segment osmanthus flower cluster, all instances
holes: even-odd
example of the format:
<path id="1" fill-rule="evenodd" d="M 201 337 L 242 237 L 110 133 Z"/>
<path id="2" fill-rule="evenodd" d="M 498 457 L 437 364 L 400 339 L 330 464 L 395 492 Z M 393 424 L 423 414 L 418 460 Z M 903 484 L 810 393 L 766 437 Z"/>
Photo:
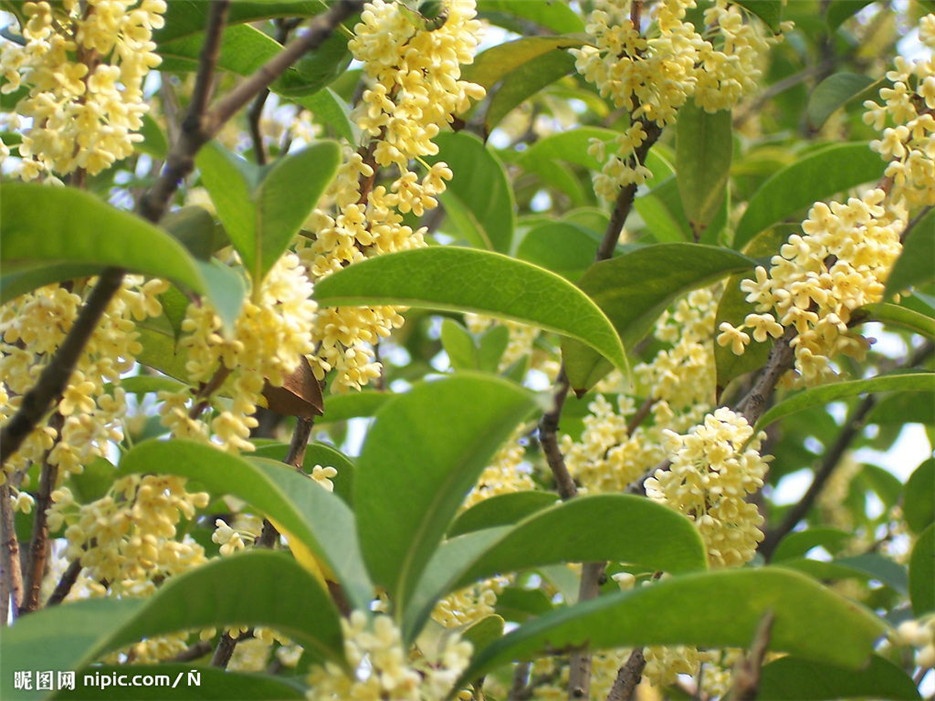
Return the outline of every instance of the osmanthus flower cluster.
<path id="1" fill-rule="evenodd" d="M 245 301 L 232 331 L 224 331 L 219 315 L 207 301 L 192 303 L 182 324 L 183 335 L 178 346 L 187 353 L 186 370 L 192 383 L 199 388 L 193 393 L 188 388 L 175 392 L 160 392 L 162 421 L 176 436 L 200 440 L 212 439 L 229 451 L 251 451 L 255 448 L 248 439 L 251 431 L 257 424 L 254 415 L 258 406 L 265 401 L 262 395 L 265 382 L 278 387 L 298 367 L 303 357 L 313 352 L 314 346 L 310 332 L 317 308 L 311 297 L 312 287 L 297 256 L 289 252 L 278 260 L 258 287 Z M 200 415 L 209 405 L 216 412 L 208 425 Z"/>
<path id="2" fill-rule="evenodd" d="M 795 369 L 806 384 L 816 384 L 835 376 L 832 358 L 839 354 L 862 358 L 868 343 L 848 327 L 856 308 L 882 300 L 887 278 L 902 249 L 901 240 L 912 208 L 935 204 L 935 66 L 935 51 L 925 59 L 912 61 L 897 56 L 895 69 L 886 74 L 893 86 L 880 89 L 881 104 L 866 101 L 865 121 L 882 133 L 871 145 L 888 162 L 883 183 L 858 197 L 852 197 L 843 202 L 815 203 L 802 225 L 803 235 L 793 234 L 772 259 L 770 269 L 757 267 L 754 279 L 741 283 L 749 302 L 755 305 L 755 313 L 748 314 L 740 326 L 722 323 L 717 341 L 741 355 L 752 336 L 759 341 L 781 336 L 786 328 L 794 328 Z M 935 14 L 921 18 L 919 38 L 928 49 L 935 50 Z M 896 125 L 887 127 L 888 119 Z"/>
<path id="3" fill-rule="evenodd" d="M 308 226 L 316 234 L 311 244 L 299 243 L 299 253 L 315 281 L 358 261 L 384 254 L 424 246 L 425 228 L 414 229 L 403 222 L 406 214 L 420 216 L 437 206 L 437 198 L 453 175 L 444 161 L 428 166 L 423 159 L 439 152 L 432 139 L 471 103 L 485 95 L 482 87 L 460 79 L 461 65 L 472 63 L 482 25 L 475 19 L 474 0 L 455 0 L 446 3 L 447 17 L 441 26 L 427 25 L 418 15 L 400 3 L 376 0 L 366 5 L 348 46 L 355 58 L 362 62 L 368 86 L 353 116 L 367 142 L 346 160 L 328 192 L 334 209 L 315 211 Z M 380 366 L 372 346 L 404 323 L 399 309 L 391 306 L 326 308 L 319 311 L 312 332 L 319 345 L 311 361 L 319 380 L 334 369 L 333 392 L 359 388 L 380 376 Z M 380 182 L 380 169 L 389 174 L 388 182 Z M 413 167 L 425 170 L 421 176 Z"/>
<path id="4" fill-rule="evenodd" d="M 149 109 L 143 98 L 143 79 L 160 61 L 151 32 L 163 26 L 166 0 L 64 0 L 56 2 L 24 2 L 22 11 L 26 21 L 22 29 L 22 44 L 10 41 L 0 45 L 0 67 L 5 95 L 27 87 L 29 93 L 17 103 L 16 114 L 31 121 L 21 132 L 19 176 L 27 181 L 44 174 L 66 175 L 80 168 L 93 176 L 132 154 L 135 143 L 141 141 L 142 117 Z"/>
<path id="5" fill-rule="evenodd" d="M 435 701 L 446 697 L 452 686 L 469 663 L 472 646 L 452 632 L 444 635 L 433 655 L 424 650 L 411 653 L 404 648 L 399 630 L 390 616 L 379 614 L 369 617 L 361 611 L 354 611 L 348 619 L 342 619 L 346 657 L 350 666 L 350 674 L 332 662 L 313 668 L 308 679 L 310 687 L 306 697 L 310 701 L 382 701 L 389 698 L 395 701 Z M 469 691 L 464 698 L 471 698 Z"/>
<path id="6" fill-rule="evenodd" d="M 686 17 L 686 11 L 696 6 L 695 0 L 661 0 L 646 4 L 650 17 L 640 18 L 642 3 L 635 0 L 597 0 L 585 26 L 592 43 L 579 49 L 572 49 L 578 72 L 599 89 L 601 96 L 630 114 L 631 125 L 614 140 L 615 151 L 608 156 L 608 144 L 599 140 L 592 141 L 591 154 L 604 163 L 603 172 L 595 177 L 595 192 L 612 202 L 621 186 L 643 183 L 652 175 L 635 153 L 646 139 L 648 125 L 661 128 L 674 122 L 679 108 L 692 98 L 704 110 L 711 112 L 729 108 L 754 89 L 762 72 L 760 62 L 767 49 L 780 38 L 766 33 L 736 5 L 725 0 L 718 0 L 704 12 L 705 31 L 701 34 Z M 642 22 L 652 27 L 644 32 Z"/>
<path id="7" fill-rule="evenodd" d="M 715 397 L 715 369 L 712 336 L 718 297 L 711 289 L 700 289 L 690 293 L 659 318 L 654 331 L 655 339 L 670 345 L 658 352 L 651 362 L 636 366 L 633 373 L 648 410 L 645 420 L 629 426 L 638 409 L 633 398 L 625 394 L 617 394 L 616 407 L 602 392 L 593 400 L 584 421 L 585 428 L 578 442 L 566 435 L 562 439 L 562 448 L 569 471 L 585 491 L 594 493 L 622 491 L 667 457 L 663 447 L 663 430 L 681 432 L 699 422 L 712 407 Z"/>
<path id="8" fill-rule="evenodd" d="M 12 476 L 21 477 L 29 465 L 45 461 L 58 468 L 60 479 L 81 471 L 92 459 L 105 456 L 110 443 L 122 441 L 127 406 L 125 393 L 120 386 L 121 376 L 133 368 L 135 358 L 141 349 L 135 322 L 160 315 L 162 308 L 157 296 L 169 287 L 163 280 L 145 280 L 139 276 L 127 276 L 93 332 L 56 409 L 58 418 L 41 426 L 29 436 L 0 472 L 0 483 Z M 19 409 L 24 394 L 34 385 L 43 369 L 71 329 L 84 298 L 93 287 L 94 278 L 68 286 L 48 286 L 18 297 L 0 307 L 0 421 L 5 421 Z"/>

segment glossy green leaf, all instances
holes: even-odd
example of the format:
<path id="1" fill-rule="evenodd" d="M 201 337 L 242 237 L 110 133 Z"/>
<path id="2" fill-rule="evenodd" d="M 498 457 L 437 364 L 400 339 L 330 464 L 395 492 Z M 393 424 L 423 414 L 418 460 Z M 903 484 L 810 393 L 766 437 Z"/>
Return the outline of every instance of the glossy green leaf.
<path id="1" fill-rule="evenodd" d="M 778 563 L 783 567 L 803 573 L 817 580 L 828 582 L 853 579 L 863 582 L 869 582 L 873 580 L 885 585 L 895 592 L 905 595 L 907 588 L 907 574 L 905 569 L 896 563 L 878 555 L 873 555 L 873 559 L 860 559 L 871 557 L 866 555 L 852 558 L 842 558 L 834 560 L 818 560 L 806 558 L 790 558 Z"/>
<path id="2" fill-rule="evenodd" d="M 707 568 L 705 549 L 697 530 L 692 523 L 673 510 L 640 497 L 618 494 L 584 496 L 537 511 L 518 523 L 473 532 L 444 542 L 427 566 L 424 578 L 413 596 L 407 618 L 410 627 L 416 629 L 427 619 L 436 600 L 447 593 L 494 575 L 568 562 L 613 561 L 640 565 L 652 571 L 683 572 Z"/>
<path id="3" fill-rule="evenodd" d="M 464 327 L 452 319 L 442 319 L 440 338 L 444 349 L 448 356 L 453 368 L 463 370 L 476 370 L 478 365 L 477 356 L 477 348 L 471 335 Z"/>
<path id="4" fill-rule="evenodd" d="M 491 644 L 496 640 L 502 637 L 504 629 L 504 620 L 500 615 L 492 614 L 484 617 L 468 625 L 461 633 L 461 639 L 470 642 L 474 649 L 480 649 Z"/>
<path id="5" fill-rule="evenodd" d="M 424 158 L 429 164 L 444 160 L 455 175 L 439 198 L 456 233 L 475 246 L 506 253 L 511 249 L 515 219 L 513 194 L 503 166 L 497 156 L 476 137 L 465 132 L 439 134 L 435 139 L 440 153 Z"/>
<path id="6" fill-rule="evenodd" d="M 176 663 L 162 663 L 149 665 L 112 665 L 96 666 L 85 673 L 98 675 L 102 678 L 113 678 L 113 674 L 166 675 L 172 692 L 167 692 L 167 686 L 109 686 L 105 688 L 85 686 L 81 683 L 81 675 L 77 675 L 76 690 L 63 690 L 51 697 L 57 701 L 165 701 L 170 693 L 172 701 L 263 701 L 274 698 L 281 701 L 305 699 L 305 689 L 294 680 L 265 674 L 236 672 L 222 668 Z"/>
<path id="7" fill-rule="evenodd" d="M 757 431 L 793 413 L 817 406 L 825 405 L 834 401 L 862 394 L 896 391 L 905 392 L 935 392 L 935 373 L 908 373 L 903 374 L 879 376 L 872 379 L 848 381 L 806 389 L 779 402 L 764 413 L 756 423 Z"/>
<path id="8" fill-rule="evenodd" d="M 326 444 L 318 442 L 312 442 L 307 445 L 303 461 L 303 469 L 306 474 L 311 474 L 316 465 L 335 468 L 338 474 L 331 478 L 334 487 L 334 493 L 342 498 L 345 502 L 350 503 L 352 495 L 353 476 L 356 468 L 351 460 L 340 451 Z M 272 459 L 276 461 L 283 461 L 288 454 L 289 446 L 283 443 L 274 443 L 269 445 L 259 446 L 252 456 Z"/>
<path id="9" fill-rule="evenodd" d="M 240 270 L 229 267 L 215 259 L 208 262 L 196 261 L 203 277 L 209 298 L 225 329 L 232 329 L 240 313 L 247 290 L 246 282 Z"/>
<path id="10" fill-rule="evenodd" d="M 627 592 L 605 596 L 549 613 L 525 624 L 476 655 L 462 679 L 474 679 L 508 661 L 568 650 L 587 644 L 591 650 L 625 646 L 687 644 L 702 647 L 748 647 L 762 616 L 769 610 L 775 615 L 768 649 L 856 669 L 870 656 L 875 640 L 886 628 L 878 618 L 801 574 L 775 567 L 707 572 L 681 576 Z"/>
<path id="11" fill-rule="evenodd" d="M 909 590 L 913 612 L 917 618 L 935 610 L 935 553 L 935 524 L 930 524 L 921 534 L 914 545 L 909 566 Z"/>
<path id="12" fill-rule="evenodd" d="M 827 527 L 817 527 L 791 533 L 781 540 L 773 554 L 772 561 L 777 563 L 787 559 L 805 557 L 810 550 L 816 547 L 823 547 L 828 553 L 833 555 L 853 537 L 852 533 L 840 529 Z"/>
<path id="13" fill-rule="evenodd" d="M 935 319 L 929 316 L 900 305 L 887 303 L 877 303 L 858 308 L 852 313 L 851 325 L 870 322 L 880 322 L 886 325 L 900 328 L 926 336 L 930 338 L 935 338 Z"/>
<path id="14" fill-rule="evenodd" d="M 214 252 L 228 243 L 226 234 L 223 229 L 210 213 L 200 206 L 186 206 L 167 213 L 160 222 L 160 227 L 164 229 L 180 242 L 195 257 L 201 260 L 209 260 Z"/>
<path id="15" fill-rule="evenodd" d="M 144 599 L 91 599 L 40 610 L 22 618 L 3 634 L 2 655 L 6 669 L 35 669 L 38 661 L 47 670 L 79 670 L 106 654 L 145 638 L 186 630 L 234 625 L 259 625 L 272 627 L 305 647 L 306 653 L 318 660 L 328 660 L 344 666 L 342 634 L 338 614 L 328 595 L 313 577 L 289 557 L 281 553 L 256 550 L 211 561 L 184 574 L 167 579 L 152 596 Z M 5 698 L 14 698 L 11 689 L 14 675 L 5 673 L 1 682 Z"/>
<path id="16" fill-rule="evenodd" d="M 327 277 L 316 285 L 315 297 L 319 304 L 327 306 L 353 306 L 385 304 L 463 312 L 474 312 L 527 323 L 577 339 L 593 348 L 621 369 L 626 368 L 626 361 L 620 341 L 610 322 L 588 296 L 557 275 L 536 266 L 495 253 L 464 248 L 440 246 L 388 254 L 352 265 Z"/>
<path id="17" fill-rule="evenodd" d="M 835 111 L 856 98 L 875 82 L 873 78 L 862 74 L 843 72 L 829 76 L 816 86 L 810 95 L 806 111 L 811 127 L 817 130 L 821 128 L 826 121 Z"/>
<path id="18" fill-rule="evenodd" d="M 670 303 L 683 294 L 735 272 L 752 268 L 755 263 L 752 259 L 730 250 L 709 246 L 681 243 L 645 246 L 592 266 L 579 281 L 579 285 L 607 314 L 625 344 L 633 344 L 641 338 Z M 576 340 L 566 340 L 563 344 L 563 353 L 571 386 L 577 391 L 588 389 L 604 375 L 608 369 L 595 352 Z"/>
<path id="19" fill-rule="evenodd" d="M 271 37 L 253 26 L 245 25 L 234 25 L 226 28 L 222 36 L 218 66 L 222 70 L 243 76 L 249 75 L 280 52 L 282 46 Z M 201 49 L 204 44 L 204 22 L 201 32 L 188 34 L 175 39 L 160 42 L 157 47 L 157 53 L 163 58 L 159 70 L 169 72 L 192 72 L 197 70 Z"/>
<path id="20" fill-rule="evenodd" d="M 307 476 L 286 465 L 263 458 L 243 459 L 223 452 L 218 449 L 186 440 L 177 439 L 172 441 L 147 441 L 136 446 L 126 454 L 120 464 L 120 474 L 143 473 L 172 474 L 195 479 L 206 489 L 216 494 L 236 496 L 274 519 L 309 548 L 334 571 L 351 601 L 359 608 L 366 609 L 372 595 L 372 590 L 357 545 L 353 514 L 341 499 L 325 490 Z"/>
<path id="21" fill-rule="evenodd" d="M 779 33 L 782 18 L 783 0 L 738 0 L 738 4 L 757 16 L 761 18 L 774 33 Z"/>
<path id="22" fill-rule="evenodd" d="M 257 208 L 257 225 L 255 245 L 257 273 L 253 277 L 254 281 L 261 279 L 282 255 L 334 177 L 341 162 L 341 150 L 336 141 L 321 141 L 277 160 L 263 174 L 262 182 L 253 194 Z"/>
<path id="23" fill-rule="evenodd" d="M 523 491 L 492 496 L 477 503 L 459 515 L 452 524 L 446 535 L 450 538 L 470 532 L 494 527 L 515 524 L 532 514 L 556 503 L 558 499 L 555 493 L 539 491 Z"/>
<path id="24" fill-rule="evenodd" d="M 255 258 L 255 230 L 257 213 L 252 193 L 259 178 L 259 168 L 245 161 L 213 140 L 205 145 L 198 153 L 195 161 L 203 184 L 210 194 L 219 219 L 223 224 L 231 243 L 239 253 L 246 270 L 252 271 Z"/>
<path id="25" fill-rule="evenodd" d="M 229 10 L 227 19 L 228 25 L 259 21 L 273 17 L 300 17 L 311 16 L 321 13 L 324 9 L 318 0 L 238 0 Z M 208 7 L 202 0 L 174 0 L 166 5 L 165 26 L 154 32 L 154 40 L 161 43 L 192 34 L 201 34 L 206 27 L 209 14 Z"/>
<path id="26" fill-rule="evenodd" d="M 421 574 L 467 492 L 501 444 L 536 405 L 528 392 L 496 377 L 463 373 L 415 386 L 410 392 L 393 398 L 379 410 L 362 449 L 354 484 L 354 498 L 363 556 L 375 581 L 387 590 L 400 616 Z"/>
<path id="27" fill-rule="evenodd" d="M 831 0 L 828 5 L 825 15 L 826 21 L 830 29 L 834 30 L 872 1 L 873 0 Z"/>
<path id="28" fill-rule="evenodd" d="M 576 128 L 547 135 L 536 141 L 519 155 L 518 162 L 527 171 L 540 171 L 553 166 L 554 161 L 564 161 L 578 165 L 593 171 L 598 171 L 603 164 L 587 151 L 593 139 L 608 143 L 618 137 L 618 132 L 610 129 L 588 126 L 581 126 Z"/>
<path id="29" fill-rule="evenodd" d="M 523 38 L 494 46 L 478 54 L 472 64 L 464 67 L 462 74 L 463 79 L 479 84 L 489 90 L 513 73 L 541 56 L 553 52 L 581 46 L 582 40 L 564 36 L 540 36 Z"/>
<path id="30" fill-rule="evenodd" d="M 83 264 L 51 264 L 40 261 L 34 261 L 30 263 L 15 264 L 15 270 L 4 269 L 0 275 L 0 304 L 3 304 L 19 296 L 51 284 L 92 276 L 100 272 L 102 266 Z M 5 239 L 1 243 L 5 244 Z"/>
<path id="31" fill-rule="evenodd" d="M 932 263 L 935 258 L 935 209 L 932 209 L 916 223 L 906 239 L 900 256 L 894 265 L 886 284 L 887 297 L 935 279 Z"/>
<path id="32" fill-rule="evenodd" d="M 804 156 L 771 177 L 753 195 L 735 231 L 734 244 L 736 248 L 741 248 L 759 232 L 818 201 L 861 184 L 879 179 L 885 166 L 879 155 L 869 149 L 867 143 L 846 143 L 832 145 Z"/>
<path id="33" fill-rule="evenodd" d="M 855 670 L 789 656 L 774 660 L 762 668 L 757 698 L 763 701 L 820 701 L 850 698 L 883 698 L 893 701 L 910 701 L 921 698 L 912 680 L 902 669 L 883 657 L 874 654 L 865 668 Z"/>
<path id="34" fill-rule="evenodd" d="M 550 270 L 573 282 L 578 279 L 593 262 L 595 253 L 600 243 L 600 235 L 581 226 L 566 222 L 557 221 L 544 223 L 530 229 L 517 248 L 517 257 Z"/>
<path id="35" fill-rule="evenodd" d="M 907 524 L 914 533 L 920 533 L 935 521 L 935 500 L 931 499 L 935 491 L 935 458 L 929 458 L 921 463 L 908 478 L 904 489 L 902 503 L 902 510 Z"/>
<path id="36" fill-rule="evenodd" d="M 132 214 L 118 210 L 88 193 L 71 188 L 46 186 L 36 184 L 7 182 L 0 185 L 0 200 L 3 204 L 3 215 L 0 221 L 0 260 L 5 274 L 17 272 L 21 267 L 34 270 L 39 264 L 77 266 L 116 267 L 171 280 L 199 293 L 206 291 L 205 281 L 195 261 L 180 243 L 159 228 Z"/>
<path id="37" fill-rule="evenodd" d="M 390 393 L 374 390 L 364 390 L 359 392 L 330 396 L 325 399 L 325 414 L 315 423 L 323 423 L 341 421 L 361 417 L 372 417 L 384 403 L 392 397 Z"/>
<path id="38" fill-rule="evenodd" d="M 710 223 L 724 200 L 731 165 L 733 142 L 731 112 L 727 110 L 709 113 L 690 100 L 680 109 L 677 124 L 676 169 L 678 186 L 684 211 L 690 222 L 696 240 Z"/>
<path id="39" fill-rule="evenodd" d="M 580 16 L 567 5 L 549 0 L 478 0 L 477 9 L 480 15 L 488 18 L 495 24 L 517 32 L 524 30 L 528 22 L 533 22 L 556 33 L 584 32 L 584 25 Z"/>
<path id="40" fill-rule="evenodd" d="M 154 369 L 183 382 L 188 382 L 188 373 L 185 366 L 187 361 L 187 353 L 178 349 L 176 343 L 176 335 L 166 319 L 166 324 L 150 324 L 142 323 L 137 325 L 138 339 L 141 345 L 141 350 L 136 359 L 140 364 Z"/>
<path id="41" fill-rule="evenodd" d="M 659 183 L 649 191 L 637 197 L 634 202 L 634 208 L 645 223 L 652 240 L 661 243 L 675 243 L 692 241 L 691 225 L 686 216 L 682 204 L 677 181 L 673 175 Z"/>

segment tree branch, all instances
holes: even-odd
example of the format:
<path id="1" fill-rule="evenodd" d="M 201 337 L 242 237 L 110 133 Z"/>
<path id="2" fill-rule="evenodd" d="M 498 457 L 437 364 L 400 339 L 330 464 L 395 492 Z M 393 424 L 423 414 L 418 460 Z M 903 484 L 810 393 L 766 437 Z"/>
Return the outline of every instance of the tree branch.
<path id="1" fill-rule="evenodd" d="M 796 335 L 796 329 L 790 326 L 781 337 L 775 343 L 770 353 L 766 364 L 747 394 L 737 403 L 735 410 L 744 416 L 751 426 L 756 422 L 765 410 L 769 399 L 779 380 L 786 372 L 794 367 L 794 351 L 791 344 Z"/>
<path id="2" fill-rule="evenodd" d="M 620 668 L 610 691 L 607 697 L 607 701 L 632 701 L 635 695 L 636 689 L 640 682 L 646 663 L 644 648 L 638 647 L 633 650 L 624 665 Z"/>
<path id="3" fill-rule="evenodd" d="M 13 618 L 17 617 L 23 600 L 23 586 L 19 543 L 15 530 L 15 515 L 13 509 L 11 489 L 8 481 L 0 486 L 0 531 L 2 538 L 0 557 L 0 612 L 0 626 L 6 625 L 12 612 Z"/>
<path id="4" fill-rule="evenodd" d="M 553 396 L 553 403 L 551 408 L 544 413 L 539 423 L 539 439 L 548 464 L 556 482 L 557 491 L 564 501 L 577 495 L 577 488 L 569 473 L 559 446 L 557 433 L 561 414 L 569 389 L 569 384 L 563 365 L 559 372 Z"/>
<path id="5" fill-rule="evenodd" d="M 762 667 L 769 644 L 773 622 L 775 617 L 772 611 L 767 611 L 760 620 L 748 654 L 745 658 L 739 661 L 734 670 L 734 683 L 729 696 L 730 701 L 754 701 L 758 694 Z"/>
<path id="6" fill-rule="evenodd" d="M 78 558 L 70 563 L 68 567 L 61 577 L 53 592 L 46 603 L 46 607 L 57 605 L 61 603 L 69 593 L 76 582 L 82 568 L 81 560 Z"/>

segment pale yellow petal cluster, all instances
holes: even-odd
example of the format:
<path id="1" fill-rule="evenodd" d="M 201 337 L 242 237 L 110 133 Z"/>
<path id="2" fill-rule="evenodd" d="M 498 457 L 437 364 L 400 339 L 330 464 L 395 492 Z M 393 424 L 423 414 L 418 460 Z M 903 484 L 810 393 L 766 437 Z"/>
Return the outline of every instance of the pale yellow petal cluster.
<path id="1" fill-rule="evenodd" d="M 161 63 L 151 33 L 164 25 L 165 0 L 68 0 L 52 3 L 43 0 L 22 5 L 26 21 L 22 29 L 23 45 L 4 41 L 0 47 L 0 73 L 3 77 L 2 93 L 11 93 L 25 85 L 29 93 L 17 103 L 16 112 L 30 120 L 19 146 L 19 176 L 28 181 L 44 173 L 64 175 L 80 168 L 93 176 L 132 154 L 135 144 L 141 141 L 142 119 L 149 109 L 143 95 L 143 81 L 150 70 Z"/>

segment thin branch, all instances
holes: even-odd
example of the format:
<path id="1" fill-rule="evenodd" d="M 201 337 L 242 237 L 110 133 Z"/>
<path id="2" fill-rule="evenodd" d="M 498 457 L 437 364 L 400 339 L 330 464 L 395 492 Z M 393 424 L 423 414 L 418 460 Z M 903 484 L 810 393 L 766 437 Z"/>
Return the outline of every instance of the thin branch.
<path id="1" fill-rule="evenodd" d="M 577 488 L 569 473 L 558 443 L 558 430 L 561 413 L 570 387 L 568 379 L 563 366 L 556 381 L 552 407 L 544 413 L 539 423 L 539 439 L 548 464 L 556 482 L 557 491 L 564 501 L 577 495 Z"/>
<path id="2" fill-rule="evenodd" d="M 571 656 L 569 666 L 569 698 L 577 698 L 586 699 L 590 698 L 591 660 L 590 651 L 586 648 L 575 652 Z M 584 563 L 579 588 L 578 602 L 586 601 L 596 598 L 600 592 L 600 587 L 605 577 L 606 561 Z"/>
<path id="3" fill-rule="evenodd" d="M 253 629 L 251 628 L 246 631 L 237 635 L 236 637 L 231 635 L 230 631 L 223 633 L 211 661 L 211 666 L 217 667 L 226 668 L 232 657 L 238 643 L 243 640 L 248 639 L 253 637 Z"/>
<path id="4" fill-rule="evenodd" d="M 58 605 L 64 600 L 75 584 L 82 569 L 82 565 L 80 557 L 70 563 L 68 567 L 61 577 L 59 581 L 46 603 L 46 607 Z"/>
<path id="5" fill-rule="evenodd" d="M 739 661 L 734 670 L 734 683 L 730 693 L 730 701 L 754 701 L 758 694 L 762 668 L 770 639 L 772 627 L 775 617 L 772 611 L 767 611 L 761 619 L 754 636 L 749 653 L 745 658 Z"/>
<path id="6" fill-rule="evenodd" d="M 807 515 L 852 442 L 864 428 L 864 421 L 877 403 L 877 395 L 870 394 L 860 402 L 846 421 L 844 426 L 831 448 L 826 452 L 819 468 L 816 472 L 812 482 L 803 496 L 787 513 L 781 524 L 767 533 L 757 551 L 769 562 L 780 541 L 793 530 L 798 523 Z M 935 346 L 931 343 L 926 343 L 915 352 L 905 364 L 906 367 L 913 367 L 920 364 L 935 352 Z"/>
<path id="7" fill-rule="evenodd" d="M 0 486 L 0 531 L 2 538 L 0 557 L 0 597 L 2 597 L 0 626 L 6 625 L 11 613 L 13 618 L 17 618 L 23 599 L 23 586 L 19 543 L 15 530 L 15 515 L 13 509 L 12 496 L 9 481 Z"/>
<path id="8" fill-rule="evenodd" d="M 616 678 L 607 697 L 607 701 L 632 701 L 635 695 L 636 689 L 640 683 L 646 663 L 643 647 L 638 647 L 633 650 L 625 663 L 619 670 Z"/>
<path id="9" fill-rule="evenodd" d="M 610 259 L 618 242 L 625 223 L 632 209 L 638 187 L 636 184 L 630 184 L 621 188 L 616 201 L 606 230 L 596 253 L 595 260 L 600 261 Z M 647 136 L 642 143 L 634 152 L 634 157 L 640 164 L 644 162 L 649 151 L 661 135 L 662 129 L 653 122 L 640 121 Z"/>
<path id="10" fill-rule="evenodd" d="M 905 246 L 906 241 L 913 231 L 916 225 L 935 208 L 930 205 L 925 207 L 914 217 L 908 222 L 906 227 L 900 237 L 900 242 Z"/>
<path id="11" fill-rule="evenodd" d="M 200 658 L 208 654 L 212 650 L 213 646 L 210 641 L 204 640 L 190 646 L 178 654 L 169 661 L 179 663 L 191 662 Z"/>
<path id="12" fill-rule="evenodd" d="M 269 89 L 265 89 L 256 96 L 247 113 L 249 128 L 251 139 L 253 145 L 254 157 L 258 165 L 265 165 L 267 161 L 266 153 L 260 124 L 263 111 L 266 102 L 270 94 Z"/>
<path id="13" fill-rule="evenodd" d="M 41 468 L 39 488 L 36 495 L 35 516 L 29 550 L 28 567 L 25 573 L 25 585 L 22 613 L 34 611 L 39 608 L 41 587 L 45 573 L 49 551 L 49 542 L 48 513 L 52 503 L 51 495 L 56 486 L 59 472 L 58 466 L 49 462 L 47 452 Z M 64 417 L 57 411 L 49 422 L 59 436 L 64 423 Z"/>
<path id="14" fill-rule="evenodd" d="M 735 407 L 736 411 L 744 416 L 750 425 L 754 424 L 766 409 L 769 399 L 779 380 L 786 372 L 794 367 L 794 350 L 791 344 L 796 335 L 796 328 L 789 326 L 783 336 L 776 341 L 770 353 L 766 364 L 751 388 Z"/>

